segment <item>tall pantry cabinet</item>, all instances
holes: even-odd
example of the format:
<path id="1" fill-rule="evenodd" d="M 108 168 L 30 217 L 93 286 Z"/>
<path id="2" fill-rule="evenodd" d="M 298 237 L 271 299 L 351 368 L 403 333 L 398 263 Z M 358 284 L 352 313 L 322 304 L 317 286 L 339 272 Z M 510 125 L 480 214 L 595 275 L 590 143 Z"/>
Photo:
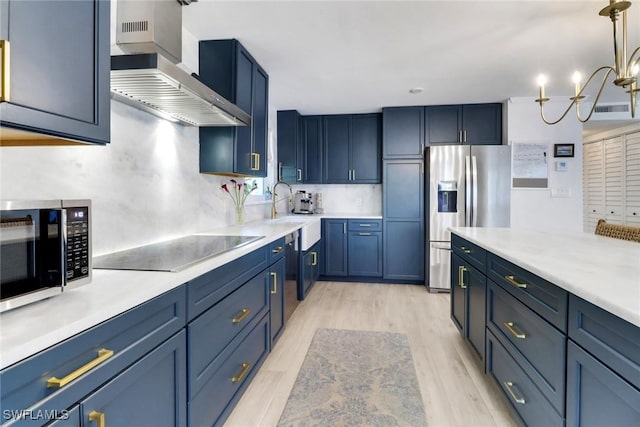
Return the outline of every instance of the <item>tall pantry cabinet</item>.
<path id="1" fill-rule="evenodd" d="M 584 223 L 584 231 L 592 234 L 599 219 L 604 219 L 608 222 L 627 225 L 640 226 L 640 132 L 633 132 L 585 144 L 583 153 Z"/>

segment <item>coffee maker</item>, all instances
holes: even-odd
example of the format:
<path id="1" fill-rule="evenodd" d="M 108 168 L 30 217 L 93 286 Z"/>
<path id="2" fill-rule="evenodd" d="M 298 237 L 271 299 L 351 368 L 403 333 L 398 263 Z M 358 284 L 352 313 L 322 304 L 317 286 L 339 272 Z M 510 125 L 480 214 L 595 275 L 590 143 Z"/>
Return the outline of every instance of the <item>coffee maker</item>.
<path id="1" fill-rule="evenodd" d="M 294 207 L 293 214 L 313 214 L 312 203 L 313 205 L 312 198 L 312 193 L 307 193 L 306 191 L 300 190 L 294 196 Z"/>

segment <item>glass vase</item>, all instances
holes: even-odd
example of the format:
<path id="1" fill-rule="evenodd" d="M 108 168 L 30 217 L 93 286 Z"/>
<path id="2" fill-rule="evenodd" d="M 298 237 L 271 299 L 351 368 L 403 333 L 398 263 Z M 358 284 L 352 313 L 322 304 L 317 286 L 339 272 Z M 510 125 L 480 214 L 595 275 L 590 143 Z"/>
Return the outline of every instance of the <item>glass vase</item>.
<path id="1" fill-rule="evenodd" d="M 236 224 L 243 224 L 243 222 L 244 206 L 235 206 L 236 222 Z"/>

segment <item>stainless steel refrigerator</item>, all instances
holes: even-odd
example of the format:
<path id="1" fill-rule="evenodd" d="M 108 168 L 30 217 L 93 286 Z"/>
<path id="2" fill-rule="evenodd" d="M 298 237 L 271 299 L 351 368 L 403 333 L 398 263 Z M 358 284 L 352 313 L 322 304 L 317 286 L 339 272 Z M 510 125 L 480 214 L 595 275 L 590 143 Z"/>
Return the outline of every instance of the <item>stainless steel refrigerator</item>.
<path id="1" fill-rule="evenodd" d="M 428 190 L 426 200 L 425 219 L 428 247 L 425 253 L 427 257 L 425 264 L 428 270 L 425 275 L 426 285 L 430 291 L 450 291 L 451 235 L 447 227 L 510 227 L 511 159 L 511 147 L 506 145 L 494 146 L 474 146 L 452 145 L 429 147 L 426 152 L 428 172 L 425 176 L 428 181 L 425 186 Z"/>

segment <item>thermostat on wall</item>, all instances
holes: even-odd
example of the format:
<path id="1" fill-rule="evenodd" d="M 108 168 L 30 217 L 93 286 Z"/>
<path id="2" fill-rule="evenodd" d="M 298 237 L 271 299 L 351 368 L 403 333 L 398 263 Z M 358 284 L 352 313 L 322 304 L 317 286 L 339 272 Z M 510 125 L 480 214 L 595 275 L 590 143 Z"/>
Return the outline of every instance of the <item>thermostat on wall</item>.
<path id="1" fill-rule="evenodd" d="M 568 162 L 565 160 L 556 160 L 555 163 L 555 170 L 559 172 L 564 172 L 568 171 Z"/>

